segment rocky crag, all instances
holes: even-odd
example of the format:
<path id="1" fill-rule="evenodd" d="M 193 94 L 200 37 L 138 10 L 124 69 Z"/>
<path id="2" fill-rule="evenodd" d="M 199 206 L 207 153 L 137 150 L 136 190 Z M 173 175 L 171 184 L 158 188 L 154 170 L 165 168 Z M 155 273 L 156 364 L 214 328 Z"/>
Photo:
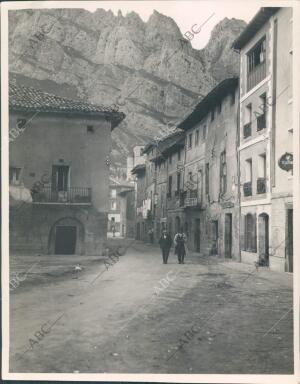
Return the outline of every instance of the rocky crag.
<path id="1" fill-rule="evenodd" d="M 93 13 L 82 9 L 46 9 L 9 11 L 9 61 L 11 78 L 17 78 L 18 82 L 71 98 L 80 98 L 87 101 L 109 105 L 120 103 L 120 111 L 125 112 L 126 118 L 119 127 L 113 131 L 112 170 L 124 168 L 124 160 L 133 146 L 145 142 L 166 128 L 166 123 L 176 121 L 189 111 L 213 86 L 226 77 L 239 74 L 239 56 L 230 48 L 233 41 L 246 25 L 244 21 L 226 18 L 216 25 L 207 46 L 201 50 L 192 49 L 191 42 L 184 38 L 174 20 L 155 11 L 146 23 L 133 11 L 124 17 L 120 11 L 116 17 L 111 11 L 99 9 Z"/>

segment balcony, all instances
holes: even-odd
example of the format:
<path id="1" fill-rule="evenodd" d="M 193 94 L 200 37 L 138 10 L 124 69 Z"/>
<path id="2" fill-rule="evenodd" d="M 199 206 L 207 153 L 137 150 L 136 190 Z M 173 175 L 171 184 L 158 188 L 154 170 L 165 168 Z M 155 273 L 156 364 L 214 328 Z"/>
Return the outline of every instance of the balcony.
<path id="1" fill-rule="evenodd" d="M 186 191 L 183 195 L 182 193 L 181 206 L 186 208 L 189 207 L 199 207 L 201 203 L 201 199 L 198 196 L 198 191 L 196 190 L 191 190 L 187 192 Z"/>
<path id="2" fill-rule="evenodd" d="M 64 191 L 58 191 L 51 188 L 51 186 L 44 187 L 38 188 L 40 189 L 32 194 L 33 203 L 41 203 L 48 204 L 46 203 L 68 204 L 78 204 L 91 205 L 91 188 L 79 187 L 71 187 Z"/>
<path id="3" fill-rule="evenodd" d="M 249 91 L 255 86 L 263 80 L 266 76 L 266 61 L 263 62 L 252 69 L 252 71 L 248 73 L 247 80 L 247 91 Z"/>
<path id="4" fill-rule="evenodd" d="M 184 206 L 187 207 L 194 207 L 198 206 L 198 199 L 196 198 L 186 198 L 185 201 Z"/>
<path id="5" fill-rule="evenodd" d="M 257 117 L 257 131 L 259 131 L 265 128 L 266 128 L 266 116 L 267 115 L 263 114 Z"/>
<path id="6" fill-rule="evenodd" d="M 250 181 L 251 182 L 247 182 L 243 184 L 244 196 L 247 197 L 252 196 L 252 182 Z"/>
<path id="7" fill-rule="evenodd" d="M 257 194 L 261 194 L 266 193 L 266 178 L 258 178 L 257 181 Z"/>
<path id="8" fill-rule="evenodd" d="M 244 138 L 250 137 L 251 135 L 251 130 L 252 132 L 251 126 L 251 122 L 250 122 L 246 124 L 245 124 L 243 128 L 243 134 Z"/>

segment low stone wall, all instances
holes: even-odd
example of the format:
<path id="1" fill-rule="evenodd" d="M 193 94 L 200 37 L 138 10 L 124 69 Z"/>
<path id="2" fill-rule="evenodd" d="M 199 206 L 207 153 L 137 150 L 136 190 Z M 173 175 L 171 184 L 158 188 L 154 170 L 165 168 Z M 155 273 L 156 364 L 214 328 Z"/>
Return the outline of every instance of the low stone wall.
<path id="1" fill-rule="evenodd" d="M 86 255 L 101 255 L 103 249 L 103 243 L 106 238 L 107 228 L 107 214 L 97 212 L 93 206 L 59 205 L 53 205 L 25 203 L 18 208 L 10 208 L 10 253 L 35 254 L 37 253 L 44 254 L 54 253 L 55 229 L 55 225 L 72 225 L 77 227 L 76 253 Z"/>

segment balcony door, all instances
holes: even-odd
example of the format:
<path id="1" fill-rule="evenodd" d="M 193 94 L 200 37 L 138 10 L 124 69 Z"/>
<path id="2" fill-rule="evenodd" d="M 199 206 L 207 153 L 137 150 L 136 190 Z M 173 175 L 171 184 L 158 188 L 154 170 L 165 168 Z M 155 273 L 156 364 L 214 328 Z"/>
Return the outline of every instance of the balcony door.
<path id="1" fill-rule="evenodd" d="M 69 166 L 63 165 L 53 165 L 52 168 L 52 190 L 55 191 L 61 192 L 62 191 L 67 191 L 69 186 Z"/>

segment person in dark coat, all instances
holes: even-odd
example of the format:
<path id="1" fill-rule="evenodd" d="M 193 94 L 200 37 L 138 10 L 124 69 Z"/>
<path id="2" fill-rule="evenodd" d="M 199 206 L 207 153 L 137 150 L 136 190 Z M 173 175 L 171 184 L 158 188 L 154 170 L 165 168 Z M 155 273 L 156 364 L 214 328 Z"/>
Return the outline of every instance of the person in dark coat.
<path id="1" fill-rule="evenodd" d="M 186 236 L 183 232 L 183 229 L 180 229 L 178 233 L 176 234 L 174 239 L 175 249 L 175 254 L 177 254 L 179 264 L 184 264 L 184 259 L 186 252 L 185 244 L 186 242 Z"/>
<path id="2" fill-rule="evenodd" d="M 162 252 L 163 262 L 165 264 L 167 264 L 168 259 L 170 251 L 170 249 L 172 245 L 172 241 L 171 237 L 167 231 L 165 230 L 163 230 L 162 234 L 159 240 L 159 244 Z"/>

